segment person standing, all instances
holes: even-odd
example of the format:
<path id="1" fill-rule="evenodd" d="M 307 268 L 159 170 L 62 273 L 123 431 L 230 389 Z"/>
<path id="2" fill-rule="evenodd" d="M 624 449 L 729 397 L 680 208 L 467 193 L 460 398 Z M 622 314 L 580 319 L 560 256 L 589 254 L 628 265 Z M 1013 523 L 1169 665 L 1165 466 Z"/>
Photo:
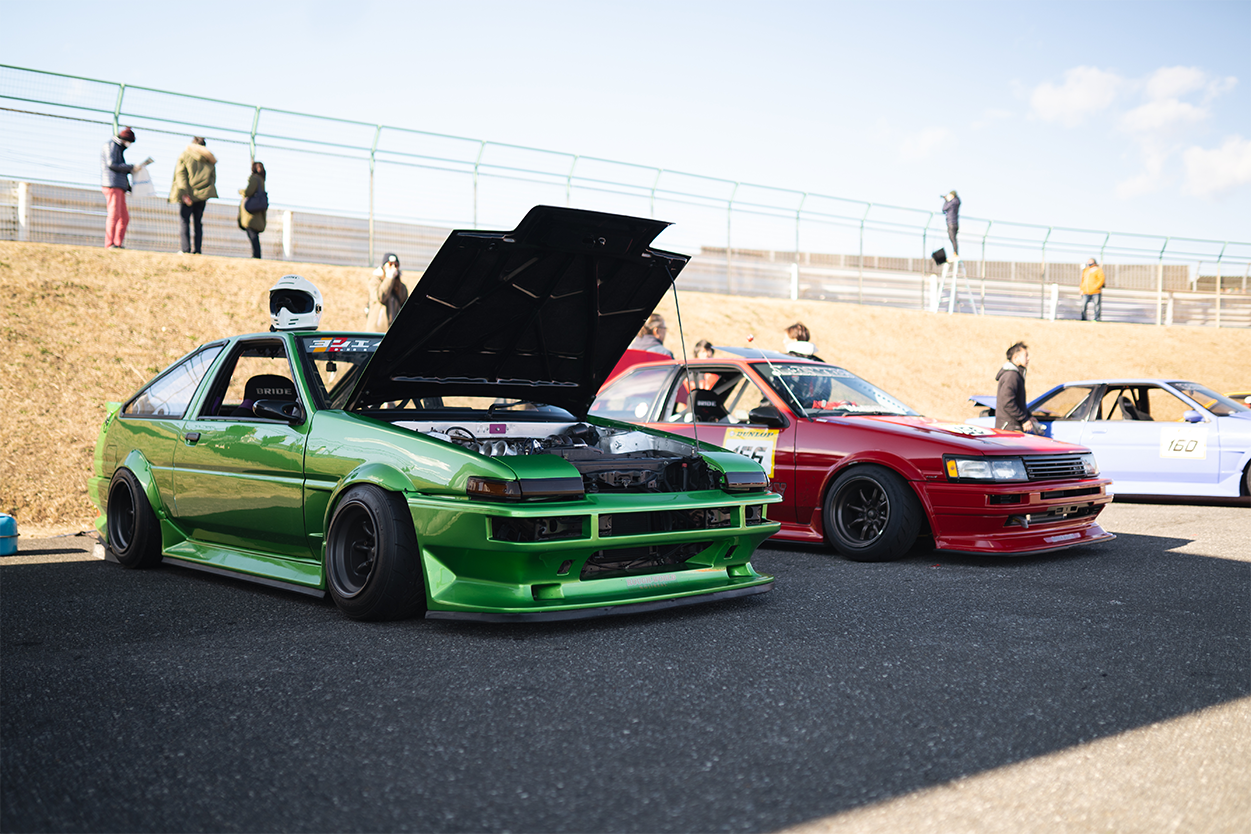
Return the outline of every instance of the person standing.
<path id="1" fill-rule="evenodd" d="M 1027 345 L 1019 341 L 1006 350 L 1007 360 L 996 374 L 997 386 L 995 427 L 999 429 L 1035 433 L 1038 427 L 1028 410 L 1025 389 L 1025 377 L 1030 358 Z"/>
<path id="2" fill-rule="evenodd" d="M 1105 282 L 1105 274 L 1094 258 L 1090 258 L 1081 275 L 1080 291 L 1083 295 L 1083 303 L 1081 320 L 1086 321 L 1088 308 L 1093 299 L 1094 305 L 1094 321 L 1101 321 L 1101 295 Z"/>
<path id="3" fill-rule="evenodd" d="M 402 272 L 398 256 L 393 253 L 385 253 L 381 266 L 372 271 L 369 286 L 370 305 L 366 308 L 366 329 L 372 331 L 386 331 L 409 295 L 402 281 Z"/>
<path id="4" fill-rule="evenodd" d="M 262 163 L 253 161 L 247 185 L 238 192 L 242 195 L 239 209 L 238 226 L 245 231 L 251 245 L 252 257 L 259 260 L 262 256 L 259 235 L 266 229 L 267 200 L 266 196 L 266 208 L 261 208 L 254 212 L 248 212 L 247 202 L 257 194 L 266 195 L 265 181 L 266 172 Z"/>
<path id="5" fill-rule="evenodd" d="M 649 316 L 635 339 L 629 344 L 628 349 L 645 351 L 660 354 L 672 359 L 675 355 L 662 344 L 667 332 L 665 321 L 660 314 L 654 313 Z"/>
<path id="6" fill-rule="evenodd" d="M 131 190 L 129 175 L 142 169 L 150 160 L 133 166 L 125 162 L 124 151 L 134 143 L 135 135 L 130 127 L 124 127 L 103 146 L 101 153 L 102 191 L 106 199 L 106 221 L 105 244 L 106 249 L 124 248 L 124 241 L 129 221 L 129 215 L 125 194 Z"/>
<path id="7" fill-rule="evenodd" d="M 169 201 L 173 203 L 180 203 L 180 215 L 181 225 L 180 236 L 181 252 L 201 254 L 202 240 L 202 217 L 207 200 L 218 196 L 215 186 L 215 171 L 216 157 L 207 149 L 204 137 L 193 137 L 191 144 L 184 150 L 177 161 Z M 194 223 L 194 249 L 190 226 Z"/>
<path id="8" fill-rule="evenodd" d="M 959 226 L 959 211 L 961 203 L 956 191 L 952 190 L 945 196 L 942 210 L 946 218 L 947 231 L 952 244 L 954 257 L 959 258 L 957 237 Z"/>

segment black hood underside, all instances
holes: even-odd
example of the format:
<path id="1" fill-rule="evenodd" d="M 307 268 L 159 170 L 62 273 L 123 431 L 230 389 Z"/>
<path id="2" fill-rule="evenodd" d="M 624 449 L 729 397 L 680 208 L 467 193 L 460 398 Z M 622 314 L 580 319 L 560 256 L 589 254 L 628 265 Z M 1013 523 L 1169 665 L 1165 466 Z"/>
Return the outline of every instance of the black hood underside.
<path id="1" fill-rule="evenodd" d="M 485 396 L 536 401 L 558 406 L 583 419 L 600 386 L 689 259 L 685 256 L 648 248 L 668 222 L 581 210 L 542 206 L 533 208 L 513 232 L 453 231 L 433 259 L 371 359 L 348 403 L 349 410 L 376 408 L 387 402 L 436 397 Z"/>

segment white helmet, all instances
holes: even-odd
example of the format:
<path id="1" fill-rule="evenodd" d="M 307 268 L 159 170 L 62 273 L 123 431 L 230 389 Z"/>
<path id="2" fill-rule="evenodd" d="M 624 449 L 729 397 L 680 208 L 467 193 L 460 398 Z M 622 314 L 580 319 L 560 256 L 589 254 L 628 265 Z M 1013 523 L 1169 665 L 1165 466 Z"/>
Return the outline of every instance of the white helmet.
<path id="1" fill-rule="evenodd" d="M 299 275 L 290 274 L 282 277 L 270 290 L 270 298 L 271 330 L 279 331 L 296 330 L 316 330 L 319 324 L 323 307 L 321 294 L 314 284 Z"/>

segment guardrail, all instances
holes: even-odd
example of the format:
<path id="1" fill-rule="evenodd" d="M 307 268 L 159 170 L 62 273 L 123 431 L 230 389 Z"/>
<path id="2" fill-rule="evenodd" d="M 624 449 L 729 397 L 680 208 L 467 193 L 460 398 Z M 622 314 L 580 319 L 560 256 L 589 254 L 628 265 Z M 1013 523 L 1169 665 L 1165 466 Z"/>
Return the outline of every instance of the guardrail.
<path id="1" fill-rule="evenodd" d="M 715 246 L 726 251 L 727 280 L 731 281 L 739 251 L 761 250 L 798 253 L 843 252 L 856 259 L 861 281 L 870 258 L 925 260 L 947 241 L 941 213 L 675 171 L 647 165 L 358 121 L 332 118 L 0 64 L 0 176 L 37 186 L 74 186 L 97 190 L 99 149 L 120 123 L 132 126 L 139 134 L 132 156 L 156 158 L 151 170 L 159 190 L 167 189 L 176 158 L 191 135 L 205 136 L 218 158 L 219 191 L 226 196 L 245 183 L 250 161 L 260 158 L 266 163 L 271 201 L 293 214 L 279 226 L 302 247 L 297 229 L 302 217 L 336 216 L 335 225 L 358 229 L 354 235 L 329 235 L 308 243 L 308 258 L 329 262 L 375 264 L 405 229 L 467 227 L 510 228 L 531 205 L 546 203 L 658 217 L 675 222 L 657 244 L 688 253 Z M 981 266 L 979 281 L 1004 278 L 986 271 L 994 263 L 1037 265 L 1037 284 L 1045 287 L 1058 262 L 1076 263 L 1094 255 L 1099 261 L 1154 269 L 1157 323 L 1163 323 L 1169 268 L 1187 269 L 1192 290 L 1209 280 L 1224 291 L 1251 272 L 1251 242 L 1194 239 L 1030 224 L 965 215 L 961 220 L 961 248 Z M 210 208 L 213 223 L 231 225 L 214 202 Z M 261 246 L 275 251 L 274 233 L 267 232 Z"/>

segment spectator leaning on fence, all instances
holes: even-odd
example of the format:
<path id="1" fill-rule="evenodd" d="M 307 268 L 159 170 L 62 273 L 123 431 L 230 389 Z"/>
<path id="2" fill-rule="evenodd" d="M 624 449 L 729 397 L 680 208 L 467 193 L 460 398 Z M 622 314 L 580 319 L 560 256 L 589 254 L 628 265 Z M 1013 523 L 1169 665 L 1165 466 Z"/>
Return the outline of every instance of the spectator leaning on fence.
<path id="1" fill-rule="evenodd" d="M 218 196 L 215 186 L 215 171 L 216 157 L 207 149 L 204 137 L 194 137 L 177 161 L 169 200 L 173 203 L 180 203 L 180 215 L 181 225 L 180 236 L 181 252 L 201 254 L 202 240 L 202 218 L 207 200 Z M 192 245 L 190 222 L 194 221 L 194 249 Z"/>
<path id="2" fill-rule="evenodd" d="M 126 202 L 126 193 L 131 190 L 129 174 L 142 169 L 143 164 L 133 166 L 125 162 L 124 152 L 135 140 L 135 135 L 130 127 L 124 127 L 104 145 L 101 152 L 102 190 L 107 202 L 105 245 L 107 249 L 124 248 L 124 241 L 129 221 L 129 214 Z"/>
<path id="3" fill-rule="evenodd" d="M 1090 258 L 1082 272 L 1080 290 L 1083 295 L 1083 303 L 1081 320 L 1086 321 L 1088 308 L 1093 299 L 1094 307 L 1094 321 L 1101 321 L 1101 295 L 1105 282 L 1105 274 L 1094 258 Z"/>
<path id="4" fill-rule="evenodd" d="M 263 208 L 253 212 L 247 211 L 247 201 L 259 192 L 266 192 L 265 180 L 266 172 L 262 162 L 252 162 L 251 171 L 246 187 L 238 192 L 242 195 L 239 208 L 238 225 L 246 233 L 251 245 L 252 257 L 258 259 L 262 257 L 259 235 L 265 230 L 267 209 Z"/>

